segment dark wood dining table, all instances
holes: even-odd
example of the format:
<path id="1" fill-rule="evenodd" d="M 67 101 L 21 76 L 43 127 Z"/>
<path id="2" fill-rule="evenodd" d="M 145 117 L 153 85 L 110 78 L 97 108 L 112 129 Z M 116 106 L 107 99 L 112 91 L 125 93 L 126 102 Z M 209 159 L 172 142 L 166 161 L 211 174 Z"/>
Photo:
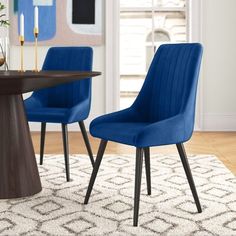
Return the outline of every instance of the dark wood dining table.
<path id="1" fill-rule="evenodd" d="M 38 72 L 28 71 L 23 72 L 15 71 L 0 71 L 0 199 L 6 199 L 26 197 L 39 193 L 42 189 L 33 146 L 28 123 L 25 112 L 22 94 L 44 88 L 51 87 L 101 75 L 100 72 L 63 71 L 42 71 Z"/>

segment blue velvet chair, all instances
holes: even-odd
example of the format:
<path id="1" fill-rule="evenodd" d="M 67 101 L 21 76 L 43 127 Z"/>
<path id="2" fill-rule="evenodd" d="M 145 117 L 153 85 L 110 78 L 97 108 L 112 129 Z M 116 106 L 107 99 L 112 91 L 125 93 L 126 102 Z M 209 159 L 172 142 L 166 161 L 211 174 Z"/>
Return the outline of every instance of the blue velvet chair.
<path id="1" fill-rule="evenodd" d="M 153 60 L 143 86 L 138 96 L 133 104 L 130 108 L 96 118 L 90 125 L 90 131 L 93 136 L 101 139 L 100 145 L 84 203 L 87 204 L 92 190 L 99 167 L 108 141 L 112 141 L 136 147 L 135 195 L 134 198 L 134 212 L 133 225 L 138 226 L 138 217 L 141 182 L 143 155 L 144 153 L 147 181 L 147 191 L 149 196 L 151 193 L 150 156 L 150 147 L 163 145 L 176 144 L 199 214 L 202 210 L 184 148 L 183 143 L 191 138 L 194 126 L 194 121 L 196 93 L 202 54 L 202 46 L 197 43 L 187 43 L 185 44 L 168 44 L 160 46 Z"/>
<path id="2" fill-rule="evenodd" d="M 40 164 L 43 165 L 44 145 L 45 141 L 46 123 L 60 123 L 62 126 L 63 142 L 66 171 L 66 178 L 68 182 L 70 180 L 69 163 L 68 132 L 67 125 L 78 121 L 92 165 L 94 164 L 93 155 L 83 121 L 88 117 L 90 111 L 91 99 L 91 78 L 50 88 L 40 90 L 33 93 L 31 97 L 25 100 L 25 107 L 28 119 L 28 121 L 35 122 L 41 122 L 41 134 L 40 157 Z M 48 52 L 45 59 L 42 70 L 48 71 L 53 70 L 80 71 L 92 71 L 93 52 L 92 48 L 88 47 L 51 47 Z"/>

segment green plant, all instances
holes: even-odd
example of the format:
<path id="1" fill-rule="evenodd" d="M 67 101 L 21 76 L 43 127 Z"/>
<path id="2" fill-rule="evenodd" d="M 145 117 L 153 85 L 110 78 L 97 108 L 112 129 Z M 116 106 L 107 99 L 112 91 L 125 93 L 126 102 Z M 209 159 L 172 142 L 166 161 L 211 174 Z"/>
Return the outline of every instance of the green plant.
<path id="1" fill-rule="evenodd" d="M 5 26 L 5 27 L 9 26 L 9 20 L 4 18 L 6 17 L 6 14 L 5 13 L 1 14 L 0 15 L 0 26 Z M 6 9 L 5 5 L 0 2 L 0 12 L 1 12 L 5 9 Z"/>

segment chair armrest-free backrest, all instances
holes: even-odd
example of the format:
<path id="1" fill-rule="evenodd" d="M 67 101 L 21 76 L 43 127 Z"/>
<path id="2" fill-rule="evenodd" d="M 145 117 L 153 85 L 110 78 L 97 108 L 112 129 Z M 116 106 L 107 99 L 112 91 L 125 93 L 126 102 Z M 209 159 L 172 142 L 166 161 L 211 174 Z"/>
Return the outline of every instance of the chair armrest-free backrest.
<path id="1" fill-rule="evenodd" d="M 194 118 L 196 95 L 197 85 L 203 48 L 199 43 L 186 43 L 184 44 L 167 44 L 161 45 L 156 53 L 143 86 L 137 98 L 132 106 L 133 109 L 138 110 L 141 115 L 143 121 L 152 122 L 156 122 L 171 118 L 179 114 L 183 114 L 186 118 L 187 125 L 191 131 L 194 125 Z"/>
<path id="2" fill-rule="evenodd" d="M 33 94 L 44 106 L 51 107 L 66 108 L 70 108 L 75 106 L 82 101 L 89 99 L 89 104 L 91 101 L 91 79 L 83 79 L 85 80 L 78 81 L 71 83 L 58 86 L 52 88 L 44 89 L 34 92 Z M 92 71 L 93 56 L 93 52 L 92 48 L 88 47 L 51 47 L 48 52 L 45 59 L 42 70 L 47 70 L 54 71 L 52 70 L 67 71 Z"/>

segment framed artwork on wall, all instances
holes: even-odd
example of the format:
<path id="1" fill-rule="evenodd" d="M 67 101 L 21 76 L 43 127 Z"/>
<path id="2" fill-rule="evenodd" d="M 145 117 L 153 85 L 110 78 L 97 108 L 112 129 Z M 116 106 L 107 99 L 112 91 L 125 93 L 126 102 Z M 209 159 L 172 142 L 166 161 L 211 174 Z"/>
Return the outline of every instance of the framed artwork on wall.
<path id="1" fill-rule="evenodd" d="M 10 43 L 13 45 L 19 45 L 20 16 L 23 12 L 25 21 L 24 27 L 25 43 L 29 45 L 34 43 L 34 7 L 37 6 L 39 10 L 39 31 L 38 40 L 40 45 L 89 45 L 94 46 L 101 45 L 103 42 L 103 0 L 14 0 L 10 2 L 10 18 L 11 22 L 10 33 Z"/>

